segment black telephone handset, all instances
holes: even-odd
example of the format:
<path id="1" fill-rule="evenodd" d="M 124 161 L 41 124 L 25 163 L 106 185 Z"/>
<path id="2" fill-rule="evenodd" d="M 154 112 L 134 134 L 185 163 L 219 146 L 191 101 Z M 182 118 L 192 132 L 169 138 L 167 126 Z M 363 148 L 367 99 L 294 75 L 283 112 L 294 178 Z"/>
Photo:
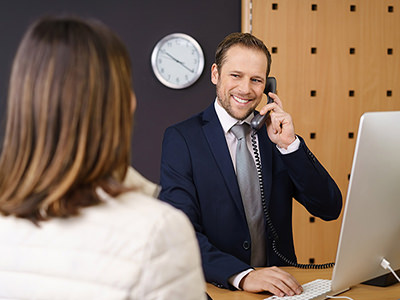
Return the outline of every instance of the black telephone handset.
<path id="1" fill-rule="evenodd" d="M 269 92 L 276 93 L 276 81 L 275 77 L 268 77 L 266 81 L 264 92 L 267 96 L 267 102 L 268 104 L 273 102 L 273 99 L 267 95 Z M 253 129 L 257 131 L 258 130 L 262 127 L 266 120 L 269 115 L 269 111 L 264 115 L 258 114 L 252 119 L 250 124 Z"/>

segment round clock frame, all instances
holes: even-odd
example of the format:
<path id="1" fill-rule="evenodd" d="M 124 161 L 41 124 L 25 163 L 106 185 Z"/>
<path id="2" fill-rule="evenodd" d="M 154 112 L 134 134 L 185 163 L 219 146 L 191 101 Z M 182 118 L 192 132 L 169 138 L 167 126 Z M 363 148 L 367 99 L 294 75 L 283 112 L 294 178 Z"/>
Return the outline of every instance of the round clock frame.
<path id="1" fill-rule="evenodd" d="M 151 57 L 151 63 L 154 74 L 161 83 L 170 88 L 175 89 L 182 89 L 190 86 L 196 82 L 203 72 L 205 59 L 203 52 L 198 42 L 192 37 L 183 33 L 173 33 L 164 37 L 157 43 L 153 49 Z"/>

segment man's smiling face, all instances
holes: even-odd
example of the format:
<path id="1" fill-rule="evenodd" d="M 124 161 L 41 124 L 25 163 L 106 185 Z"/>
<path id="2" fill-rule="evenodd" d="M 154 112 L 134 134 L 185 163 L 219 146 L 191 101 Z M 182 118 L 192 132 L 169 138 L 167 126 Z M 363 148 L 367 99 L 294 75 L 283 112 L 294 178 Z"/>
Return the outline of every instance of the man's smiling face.
<path id="1" fill-rule="evenodd" d="M 216 64 L 213 64 L 211 72 L 211 80 L 216 85 L 217 97 L 218 103 L 233 117 L 239 120 L 244 120 L 253 112 L 262 99 L 264 89 L 266 81 L 267 61 L 266 55 L 260 50 L 239 45 L 235 45 L 228 49 L 222 65 L 219 71 Z"/>

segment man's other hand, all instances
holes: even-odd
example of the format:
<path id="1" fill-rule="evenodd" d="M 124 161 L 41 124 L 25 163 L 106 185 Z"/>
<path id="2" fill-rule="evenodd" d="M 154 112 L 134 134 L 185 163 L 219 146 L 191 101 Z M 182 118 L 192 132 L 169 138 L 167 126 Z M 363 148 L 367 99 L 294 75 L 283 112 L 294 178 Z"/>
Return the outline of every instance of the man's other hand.
<path id="1" fill-rule="evenodd" d="M 303 290 L 301 286 L 293 276 L 277 267 L 269 267 L 267 268 L 262 268 L 252 271 L 245 276 L 241 281 L 239 285 L 240 288 L 245 291 L 254 293 L 266 291 L 270 292 L 275 295 L 282 297 L 286 295 L 292 296 L 295 295 L 300 294 Z"/>

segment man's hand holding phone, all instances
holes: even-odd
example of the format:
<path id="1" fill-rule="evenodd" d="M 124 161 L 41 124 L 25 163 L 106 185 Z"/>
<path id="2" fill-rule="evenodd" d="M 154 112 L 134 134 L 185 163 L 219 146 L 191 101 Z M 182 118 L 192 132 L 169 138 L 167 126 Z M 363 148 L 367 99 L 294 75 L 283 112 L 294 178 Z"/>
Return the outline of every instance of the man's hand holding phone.
<path id="1" fill-rule="evenodd" d="M 267 130 L 270 140 L 281 148 L 287 149 L 288 146 L 295 141 L 296 137 L 292 120 L 291 116 L 283 110 L 282 102 L 276 94 L 269 92 L 268 95 L 275 101 L 266 105 L 260 110 L 260 114 L 264 115 L 270 110 L 270 117 L 266 120 L 267 126 Z"/>

